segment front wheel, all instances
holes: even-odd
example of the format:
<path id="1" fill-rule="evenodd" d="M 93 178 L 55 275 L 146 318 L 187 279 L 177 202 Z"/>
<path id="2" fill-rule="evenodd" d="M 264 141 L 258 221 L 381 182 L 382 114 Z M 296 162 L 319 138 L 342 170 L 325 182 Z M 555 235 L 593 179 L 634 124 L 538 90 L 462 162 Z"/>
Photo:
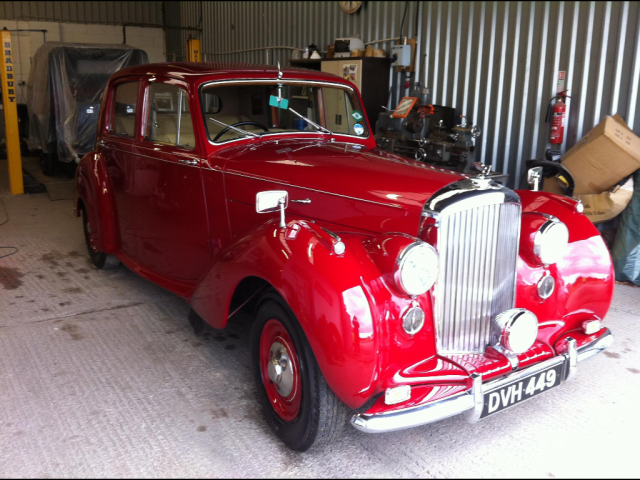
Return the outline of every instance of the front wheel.
<path id="1" fill-rule="evenodd" d="M 313 445 L 319 447 L 332 441 L 348 422 L 348 411 L 346 406 L 337 399 L 324 380 L 308 342 L 293 313 L 274 295 L 267 294 L 268 299 L 261 303 L 252 327 L 251 343 L 253 368 L 259 396 L 267 422 L 276 435 L 290 448 L 297 451 L 305 451 Z"/>
<path id="2" fill-rule="evenodd" d="M 85 238 L 89 255 L 93 264 L 99 269 L 103 269 L 104 270 L 116 268 L 120 265 L 120 261 L 115 256 L 99 251 L 95 244 L 92 231 L 92 227 L 87 215 L 86 208 L 82 208 L 82 215 Z"/>

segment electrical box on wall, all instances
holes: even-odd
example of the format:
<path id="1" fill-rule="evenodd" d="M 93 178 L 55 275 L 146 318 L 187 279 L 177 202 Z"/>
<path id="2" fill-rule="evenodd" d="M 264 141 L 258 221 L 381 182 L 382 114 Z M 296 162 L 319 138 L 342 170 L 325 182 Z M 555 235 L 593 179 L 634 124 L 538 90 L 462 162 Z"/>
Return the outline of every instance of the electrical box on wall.
<path id="1" fill-rule="evenodd" d="M 411 65 L 411 45 L 407 44 L 408 45 L 396 45 L 392 46 L 391 51 L 391 58 L 395 59 L 391 65 L 391 66 L 396 67 L 406 67 Z"/>

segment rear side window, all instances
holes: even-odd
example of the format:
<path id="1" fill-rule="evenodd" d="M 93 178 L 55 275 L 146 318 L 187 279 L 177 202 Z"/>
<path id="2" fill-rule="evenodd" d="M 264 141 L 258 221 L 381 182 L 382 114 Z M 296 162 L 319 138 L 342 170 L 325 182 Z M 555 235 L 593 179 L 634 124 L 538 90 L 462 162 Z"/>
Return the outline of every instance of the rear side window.
<path id="1" fill-rule="evenodd" d="M 186 149 L 194 149 L 195 140 L 187 93 L 184 89 L 176 85 L 161 83 L 151 83 L 149 90 L 149 109 L 145 125 L 145 140 L 147 141 L 177 146 Z"/>
<path id="2" fill-rule="evenodd" d="M 134 138 L 135 134 L 135 122 L 137 102 L 138 86 L 138 82 L 129 82 L 117 86 L 115 92 L 114 99 L 113 123 L 111 130 L 112 134 L 129 138 Z"/>

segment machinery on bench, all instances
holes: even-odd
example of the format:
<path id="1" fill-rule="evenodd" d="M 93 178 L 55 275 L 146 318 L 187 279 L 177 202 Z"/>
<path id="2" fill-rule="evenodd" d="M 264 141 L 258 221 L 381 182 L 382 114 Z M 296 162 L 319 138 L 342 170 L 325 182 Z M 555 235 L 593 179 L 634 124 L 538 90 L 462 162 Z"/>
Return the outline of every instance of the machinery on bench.
<path id="1" fill-rule="evenodd" d="M 409 96 L 402 99 L 395 111 L 388 111 L 380 114 L 375 128 L 376 142 L 380 148 L 389 152 L 411 157 L 417 160 L 462 172 L 475 172 L 474 165 L 475 140 L 481 133 L 477 125 L 467 125 L 465 115 L 460 116 L 461 124 L 455 125 L 456 113 L 454 108 L 430 104 L 429 88 L 421 88 L 420 82 L 416 82 Z"/>

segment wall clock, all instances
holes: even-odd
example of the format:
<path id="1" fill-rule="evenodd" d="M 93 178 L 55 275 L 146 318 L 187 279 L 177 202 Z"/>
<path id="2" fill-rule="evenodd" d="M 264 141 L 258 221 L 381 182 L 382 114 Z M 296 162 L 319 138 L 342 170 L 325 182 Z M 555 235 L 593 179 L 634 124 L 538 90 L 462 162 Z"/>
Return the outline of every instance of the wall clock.
<path id="1" fill-rule="evenodd" d="M 344 12 L 348 14 L 352 14 L 356 12 L 362 5 L 364 1 L 339 1 L 339 3 Z"/>

